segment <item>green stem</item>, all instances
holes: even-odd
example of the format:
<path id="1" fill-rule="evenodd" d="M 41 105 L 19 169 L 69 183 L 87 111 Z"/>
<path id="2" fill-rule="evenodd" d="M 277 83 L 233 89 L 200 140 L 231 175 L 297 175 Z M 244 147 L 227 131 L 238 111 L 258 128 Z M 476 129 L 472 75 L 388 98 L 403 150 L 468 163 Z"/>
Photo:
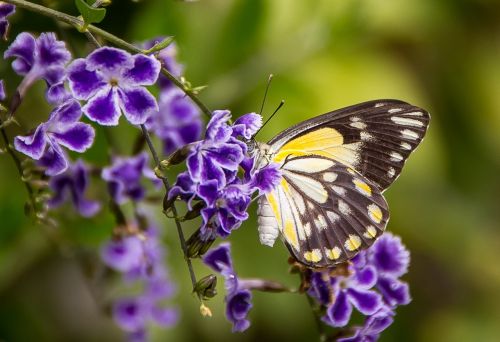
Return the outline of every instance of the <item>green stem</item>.
<path id="1" fill-rule="evenodd" d="M 21 161 L 12 148 L 9 142 L 8 136 L 5 127 L 2 126 L 3 121 L 0 117 L 0 133 L 6 150 L 9 154 L 15 165 L 20 177 L 24 184 L 28 195 L 31 208 L 35 214 L 36 218 L 36 208 L 35 191 L 28 182 L 24 181 L 23 167 Z"/>
<path id="2" fill-rule="evenodd" d="M 70 25 L 81 31 L 84 26 L 84 22 L 78 18 L 31 2 L 22 0 L 4 0 L 4 2 L 10 3 L 30 11 L 52 18 Z M 103 38 L 112 44 L 134 53 L 144 53 L 145 51 L 112 34 L 93 25 L 87 25 L 86 30 Z M 210 117 L 211 113 L 210 109 L 197 97 L 195 93 L 184 84 L 166 69 L 162 68 L 161 70 L 162 74 L 166 77 L 186 94 L 200 109 L 205 114 Z"/>
<path id="3" fill-rule="evenodd" d="M 193 290 L 197 283 L 196 276 L 193 269 L 191 260 L 188 255 L 185 237 L 182 229 L 180 221 L 178 217 L 178 212 L 174 204 L 172 204 L 171 209 L 174 217 L 177 230 L 183 253 L 188 267 L 193 288 Z M 155 164 L 157 169 L 161 168 L 161 162 L 148 132 L 145 125 L 141 125 L 142 132 L 146 142 L 151 152 Z M 165 177 L 161 177 L 166 193 L 168 194 L 170 187 L 169 180 Z"/>

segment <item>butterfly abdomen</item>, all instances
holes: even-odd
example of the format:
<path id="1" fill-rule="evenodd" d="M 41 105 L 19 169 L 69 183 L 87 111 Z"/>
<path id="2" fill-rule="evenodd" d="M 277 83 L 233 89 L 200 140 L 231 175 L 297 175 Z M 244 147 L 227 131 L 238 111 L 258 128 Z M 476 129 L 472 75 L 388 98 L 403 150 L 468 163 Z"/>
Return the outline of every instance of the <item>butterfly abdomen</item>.
<path id="1" fill-rule="evenodd" d="M 279 234 L 279 230 L 278 223 L 276 219 L 275 215 L 268 201 L 265 196 L 259 197 L 258 214 L 258 225 L 259 237 L 261 244 L 271 247 L 273 246 Z"/>

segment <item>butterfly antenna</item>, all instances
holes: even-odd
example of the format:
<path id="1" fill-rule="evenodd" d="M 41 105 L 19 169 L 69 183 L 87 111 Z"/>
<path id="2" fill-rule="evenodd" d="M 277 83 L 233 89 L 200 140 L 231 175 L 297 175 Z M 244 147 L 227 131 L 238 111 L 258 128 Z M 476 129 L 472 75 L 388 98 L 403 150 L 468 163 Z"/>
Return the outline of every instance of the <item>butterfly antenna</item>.
<path id="1" fill-rule="evenodd" d="M 274 116 L 277 112 L 281 109 L 285 102 L 286 101 L 282 100 L 281 101 L 280 103 L 272 114 L 264 123 L 259 129 L 253 136 L 252 138 L 256 136 L 262 129 Z"/>
<path id="2" fill-rule="evenodd" d="M 268 79 L 264 95 L 263 99 L 259 113 L 259 115 L 262 115 L 262 112 L 264 108 L 268 92 L 273 76 L 273 74 L 270 74 L 268 78 Z"/>

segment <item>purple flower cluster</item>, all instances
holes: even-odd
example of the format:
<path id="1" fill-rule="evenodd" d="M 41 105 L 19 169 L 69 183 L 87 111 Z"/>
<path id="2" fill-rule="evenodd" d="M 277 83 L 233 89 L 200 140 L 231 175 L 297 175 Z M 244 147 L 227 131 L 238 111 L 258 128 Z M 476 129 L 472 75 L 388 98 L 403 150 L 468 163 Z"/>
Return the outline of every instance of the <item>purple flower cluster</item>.
<path id="1" fill-rule="evenodd" d="M 162 140 L 164 153 L 168 155 L 174 151 L 192 142 L 197 141 L 200 137 L 202 126 L 199 109 L 188 96 L 164 76 L 160 75 L 158 82 L 160 88 L 159 101 L 159 110 L 150 116 L 146 124 L 147 129 L 152 132 Z M 184 68 L 176 61 L 177 51 L 175 43 L 172 43 L 157 54 L 157 58 L 161 63 L 163 67 L 176 77 L 181 77 Z M 152 47 L 155 43 L 151 41 L 145 44 L 146 48 Z"/>
<path id="2" fill-rule="evenodd" d="M 226 317 L 233 325 L 233 332 L 241 332 L 245 330 L 250 326 L 250 322 L 247 318 L 249 312 L 252 307 L 252 303 L 251 302 L 252 296 L 251 292 L 242 285 L 234 270 L 230 253 L 230 247 L 229 243 L 222 243 L 216 248 L 209 251 L 203 258 L 204 263 L 220 274 L 225 278 L 226 298 L 225 296 L 226 306 Z"/>
<path id="3" fill-rule="evenodd" d="M 85 164 L 80 160 L 69 166 L 69 168 L 64 173 L 51 177 L 49 185 L 54 194 L 48 202 L 49 207 L 54 208 L 58 207 L 69 199 L 80 214 L 85 217 L 90 217 L 95 215 L 101 208 L 99 202 L 87 200 L 84 196 L 89 184 L 89 171 Z"/>
<path id="4" fill-rule="evenodd" d="M 174 296 L 176 289 L 169 276 L 168 271 L 164 262 L 165 251 L 155 228 L 149 228 L 136 234 L 125 236 L 108 242 L 101 250 L 101 257 L 104 263 L 111 268 L 123 274 L 123 278 L 126 283 L 135 286 L 139 283 L 143 286 L 141 293 L 116 300 L 113 305 L 113 319 L 128 335 L 130 341 L 147 341 L 147 327 L 150 321 L 164 327 L 172 327 L 178 320 L 178 311 L 174 308 L 165 306 L 164 302 Z"/>
<path id="5" fill-rule="evenodd" d="M 7 40 L 7 37 L 9 29 L 9 23 L 7 17 L 15 13 L 15 6 L 11 4 L 0 2 L 0 37 L 5 40 Z"/>
<path id="6" fill-rule="evenodd" d="M 126 158 L 114 156 L 112 165 L 102 170 L 101 176 L 108 184 L 108 188 L 111 195 L 116 203 L 121 204 L 125 203 L 129 199 L 136 202 L 142 200 L 145 196 L 145 190 L 141 183 L 142 176 L 149 179 L 157 186 L 159 186 L 160 182 L 148 165 L 149 158 L 147 153 L 143 152 L 134 157 L 128 157 Z"/>
<path id="7" fill-rule="evenodd" d="M 377 340 L 380 333 L 392 323 L 395 309 L 398 305 L 406 305 L 411 301 L 408 284 L 398 279 L 406 273 L 409 265 L 409 252 L 402 244 L 400 238 L 386 232 L 382 237 L 379 238 L 369 250 L 360 252 L 356 257 L 352 259 L 348 269 L 347 275 L 331 275 L 330 271 L 310 271 L 310 287 L 307 294 L 317 299 L 318 303 L 327 308 L 323 319 L 325 323 L 334 327 L 343 327 L 348 324 L 354 307 L 361 313 L 367 317 L 363 327 L 356 328 L 354 336 L 341 340 L 345 341 L 372 341 Z"/>
<path id="8" fill-rule="evenodd" d="M 64 42 L 57 39 L 54 33 L 43 33 L 37 38 L 28 33 L 24 32 L 19 34 L 13 42 L 4 53 L 4 58 L 15 58 L 12 63 L 12 67 L 17 74 L 25 76 L 18 88 L 19 95 L 22 99 L 30 86 L 37 80 L 42 79 L 46 81 L 48 88 L 46 95 L 48 102 L 52 104 L 58 104 L 68 99 L 68 94 L 64 87 L 65 71 L 65 66 L 71 58 L 71 53 L 67 50 Z"/>
<path id="9" fill-rule="evenodd" d="M 179 196 L 188 203 L 188 207 L 192 208 L 193 201 L 200 200 L 204 202 L 204 207 L 201 211 L 202 221 L 202 233 L 210 234 L 214 231 L 221 237 L 227 237 L 232 230 L 239 227 L 242 222 L 248 218 L 247 209 L 250 203 L 252 194 L 257 191 L 264 193 L 271 190 L 276 185 L 280 178 L 280 172 L 277 165 L 271 164 L 257 171 L 253 170 L 253 159 L 245 157 L 247 150 L 247 145 L 237 138 L 250 139 L 260 127 L 262 123 L 260 115 L 253 113 L 244 115 L 235 121 L 233 125 L 228 124 L 230 117 L 229 111 L 215 111 L 207 127 L 205 139 L 191 144 L 189 154 L 187 158 L 187 171 L 179 174 L 176 181 L 169 194 L 169 199 Z M 237 176 L 240 166 L 244 171 L 243 179 Z"/>
<path id="10" fill-rule="evenodd" d="M 76 99 L 88 101 L 82 110 L 88 118 L 102 125 L 117 125 L 122 112 L 130 123 L 137 125 L 144 124 L 150 115 L 158 110 L 158 105 L 155 98 L 145 87 L 154 84 L 158 77 L 161 65 L 154 57 L 140 54 L 132 55 L 120 49 L 109 47 L 103 47 L 94 51 L 84 59 L 80 58 L 75 60 L 68 66 L 67 75 L 71 92 Z"/>
<path id="11" fill-rule="evenodd" d="M 37 127 L 33 133 L 27 136 L 17 136 L 14 141 L 14 145 L 17 150 L 38 161 L 38 164 L 44 167 L 47 175 L 51 176 L 59 174 L 65 171 L 68 167 L 68 158 L 62 147 L 81 153 L 87 150 L 92 144 L 94 140 L 95 132 L 92 126 L 79 121 L 82 115 L 80 104 L 76 101 L 71 99 L 54 108 L 49 117 L 48 121 L 41 124 Z"/>

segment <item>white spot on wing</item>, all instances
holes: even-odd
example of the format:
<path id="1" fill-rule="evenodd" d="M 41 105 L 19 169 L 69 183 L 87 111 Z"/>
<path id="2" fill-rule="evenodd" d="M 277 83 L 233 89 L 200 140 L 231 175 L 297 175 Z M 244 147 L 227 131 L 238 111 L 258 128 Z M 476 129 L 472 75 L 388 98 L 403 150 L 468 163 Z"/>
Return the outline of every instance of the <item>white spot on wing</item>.
<path id="1" fill-rule="evenodd" d="M 349 215 L 351 213 L 351 209 L 348 205 L 347 203 L 342 200 L 338 200 L 338 207 L 340 211 L 343 215 Z"/>
<path id="2" fill-rule="evenodd" d="M 336 213 L 332 211 L 327 211 L 327 215 L 328 219 L 332 222 L 335 222 L 339 220 L 340 218 L 340 216 Z"/>
<path id="3" fill-rule="evenodd" d="M 374 139 L 374 137 L 369 133 L 365 131 L 361 131 L 360 133 L 360 137 L 362 141 L 370 141 Z"/>
<path id="4" fill-rule="evenodd" d="M 396 172 L 394 168 L 392 167 L 390 167 L 387 173 L 387 175 L 389 178 L 393 178 L 394 177 Z"/>
<path id="5" fill-rule="evenodd" d="M 405 114 L 403 115 L 412 116 L 423 116 L 423 113 L 418 111 L 414 112 L 403 113 Z"/>
<path id="6" fill-rule="evenodd" d="M 343 196 L 347 193 L 346 192 L 345 188 L 338 186 L 333 185 L 332 187 L 331 187 L 333 191 L 339 195 Z"/>
<path id="7" fill-rule="evenodd" d="M 322 215 L 318 215 L 316 219 L 314 219 L 314 222 L 317 228 L 320 229 L 326 229 L 328 226 L 327 222 L 324 216 Z"/>
<path id="8" fill-rule="evenodd" d="M 403 160 L 403 156 L 400 154 L 396 152 L 391 152 L 390 155 L 390 159 L 395 162 L 399 162 Z"/>
<path id="9" fill-rule="evenodd" d="M 412 147 L 409 143 L 403 142 L 402 142 L 400 146 L 402 147 L 400 148 L 407 150 L 411 150 L 412 148 Z"/>
<path id="10" fill-rule="evenodd" d="M 392 116 L 391 119 L 393 122 L 400 125 L 418 127 L 423 127 L 424 125 L 424 123 L 418 120 L 407 118 L 395 116 Z"/>
<path id="11" fill-rule="evenodd" d="M 319 203 L 325 203 L 328 198 L 328 193 L 321 183 L 310 177 L 301 175 L 284 170 L 283 174 L 287 176 L 291 182 L 295 184 L 304 194 L 313 200 Z"/>
<path id="12" fill-rule="evenodd" d="M 394 113 L 401 112 L 402 110 L 402 108 L 391 108 L 393 109 L 389 109 L 388 112 L 390 113 Z"/>
<path id="13" fill-rule="evenodd" d="M 366 124 L 364 122 L 360 121 L 354 121 L 356 122 L 351 122 L 349 126 L 359 129 L 364 129 L 366 128 Z"/>
<path id="14" fill-rule="evenodd" d="M 331 167 L 336 163 L 328 159 L 322 158 L 297 158 L 289 161 L 283 166 L 283 169 L 293 171 L 308 173 L 314 173 L 323 171 Z"/>
<path id="15" fill-rule="evenodd" d="M 330 172 L 324 172 L 322 176 L 324 181 L 329 182 L 334 182 L 337 178 L 338 175 L 336 173 Z"/>
<path id="16" fill-rule="evenodd" d="M 405 129 L 401 131 L 402 136 L 405 138 L 413 140 L 417 140 L 419 138 L 419 134 L 417 132 L 407 129 Z"/>

